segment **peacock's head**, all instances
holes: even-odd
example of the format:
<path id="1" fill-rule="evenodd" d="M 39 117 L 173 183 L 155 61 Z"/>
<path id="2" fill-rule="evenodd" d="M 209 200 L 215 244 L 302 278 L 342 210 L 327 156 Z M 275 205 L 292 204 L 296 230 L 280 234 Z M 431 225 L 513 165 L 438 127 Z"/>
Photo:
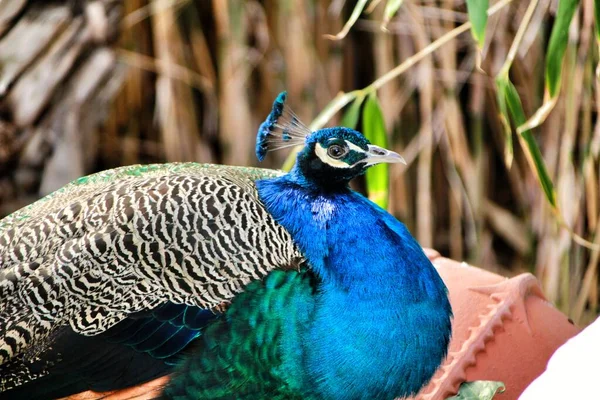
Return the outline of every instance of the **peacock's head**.
<path id="1" fill-rule="evenodd" d="M 299 121 L 297 117 L 285 103 L 286 93 L 282 91 L 274 102 L 272 111 L 259 129 L 257 138 L 256 153 L 259 160 L 263 160 L 268 150 L 273 150 L 300 145 L 304 146 L 298 153 L 294 171 L 309 181 L 326 187 L 335 184 L 346 184 L 352 179 L 364 173 L 368 167 L 381 163 L 406 163 L 398 153 L 373 145 L 358 131 L 343 127 L 337 127 L 321 129 L 313 132 Z"/>

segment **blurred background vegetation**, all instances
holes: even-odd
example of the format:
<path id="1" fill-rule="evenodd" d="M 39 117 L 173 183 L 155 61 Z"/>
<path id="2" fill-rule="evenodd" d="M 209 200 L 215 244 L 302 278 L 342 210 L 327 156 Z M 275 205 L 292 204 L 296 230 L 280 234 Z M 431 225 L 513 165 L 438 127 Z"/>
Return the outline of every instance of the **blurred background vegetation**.
<path id="1" fill-rule="evenodd" d="M 487 1 L 443 0 L 366 1 L 322 0 L 132 0 L 58 1 L 8 0 L 0 4 L 0 211 L 3 216 L 81 175 L 126 164 L 174 161 L 192 161 L 238 165 L 257 165 L 254 153 L 255 133 L 279 91 L 287 90 L 293 109 L 307 125 L 323 110 L 345 109 L 314 121 L 313 126 L 342 124 L 386 134 L 376 139 L 406 157 L 408 166 L 393 165 L 385 179 L 389 210 L 407 225 L 424 247 L 434 247 L 443 254 L 509 276 L 528 271 L 540 278 L 547 298 L 582 325 L 598 315 L 598 248 L 574 242 L 576 236 L 597 242 L 600 223 L 599 162 L 600 140 L 598 80 L 595 74 L 598 55 L 594 0 L 490 0 L 493 12 L 478 43 L 469 32 L 469 14 L 479 28 L 472 4 L 487 5 Z M 542 125 L 528 132 L 530 149 L 516 128 L 545 104 L 550 111 Z M 533 166 L 532 149 L 539 149 L 554 189 L 544 191 Z M 524 116 L 515 111 L 514 97 L 501 91 L 510 77 L 523 107 Z M 288 153 L 272 152 L 262 166 L 281 169 Z M 352 92 L 377 82 L 377 92 L 361 104 L 353 99 L 363 99 L 374 90 Z M 341 31 L 358 6 L 358 17 L 351 28 Z M 355 184 L 358 190 L 367 190 L 371 177 Z M 548 70 L 562 78 L 562 86 L 548 77 Z M 389 80 L 376 80 L 401 65 Z M 505 107 L 510 110 L 512 122 L 501 113 Z M 339 41 L 327 36 L 347 32 Z"/>

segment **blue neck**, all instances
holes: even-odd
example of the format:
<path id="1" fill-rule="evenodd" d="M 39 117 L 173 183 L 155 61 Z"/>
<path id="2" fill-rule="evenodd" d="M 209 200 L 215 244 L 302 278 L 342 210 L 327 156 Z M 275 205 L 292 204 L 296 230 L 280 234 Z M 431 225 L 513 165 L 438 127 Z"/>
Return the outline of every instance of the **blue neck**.
<path id="1" fill-rule="evenodd" d="M 297 169 L 288 174 L 274 179 L 256 181 L 259 197 L 276 220 L 289 231 L 297 245 L 307 259 L 319 282 L 319 307 L 314 311 L 312 328 L 305 335 L 312 337 L 310 343 L 320 343 L 306 350 L 303 361 L 314 376 L 305 377 L 319 393 L 333 399 L 348 391 L 347 385 L 355 385 L 356 398 L 381 397 L 407 395 L 419 389 L 431 376 L 445 355 L 450 333 L 450 309 L 445 286 L 419 245 L 404 226 L 391 215 L 345 185 L 325 189 L 311 183 Z M 337 349 L 339 358 L 352 361 L 338 364 L 331 360 L 332 349 Z M 368 388 L 352 383 L 353 380 L 377 382 Z M 403 353 L 398 353 L 399 344 L 407 342 Z M 346 383 L 339 376 L 354 377 Z M 382 371 L 389 371 L 388 375 L 382 376 Z M 422 340 L 414 341 L 418 335 Z"/>
<path id="2" fill-rule="evenodd" d="M 445 286 L 418 244 L 403 224 L 388 213 L 346 185 L 334 186 L 328 191 L 311 183 L 294 168 L 291 173 L 278 178 L 258 181 L 257 186 L 260 198 L 274 218 L 290 232 L 295 242 L 308 260 L 311 267 L 324 283 L 332 284 L 354 296 L 390 295 L 403 301 L 419 301 L 426 298 L 437 299 L 446 296 Z"/>

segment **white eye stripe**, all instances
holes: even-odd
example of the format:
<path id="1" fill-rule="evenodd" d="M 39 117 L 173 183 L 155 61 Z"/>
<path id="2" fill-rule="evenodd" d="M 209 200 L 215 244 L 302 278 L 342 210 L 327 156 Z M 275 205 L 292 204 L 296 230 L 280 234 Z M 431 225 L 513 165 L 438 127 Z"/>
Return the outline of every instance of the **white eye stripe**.
<path id="1" fill-rule="evenodd" d="M 357 164 L 349 165 L 343 161 L 334 159 L 330 157 L 327 153 L 327 149 L 323 147 L 320 143 L 317 143 L 315 147 L 315 152 L 321 161 L 331 166 L 338 168 L 352 168 Z M 356 145 L 346 140 L 344 141 L 350 150 L 365 154 L 369 153 L 368 152 Z"/>
<path id="2" fill-rule="evenodd" d="M 315 150 L 316 154 L 322 162 L 331 166 L 338 168 L 351 168 L 352 166 L 347 164 L 343 161 L 334 159 L 328 156 L 327 151 L 320 143 L 316 143 Z"/>
<path id="3" fill-rule="evenodd" d="M 358 146 L 352 143 L 345 140 L 345 141 L 349 148 L 350 149 L 357 152 L 365 154 L 368 152 Z"/>

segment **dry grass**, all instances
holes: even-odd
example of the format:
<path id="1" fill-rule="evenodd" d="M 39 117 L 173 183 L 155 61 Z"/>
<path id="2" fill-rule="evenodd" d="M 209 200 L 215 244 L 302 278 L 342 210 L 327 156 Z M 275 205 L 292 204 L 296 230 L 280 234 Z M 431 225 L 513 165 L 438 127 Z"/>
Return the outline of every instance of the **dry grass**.
<path id="1" fill-rule="evenodd" d="M 308 123 L 340 92 L 361 89 L 469 19 L 463 0 L 407 0 L 388 26 L 389 34 L 379 30 L 385 1 L 361 17 L 343 40 L 333 42 L 323 36 L 340 32 L 352 10 L 354 2 L 339 0 L 236 1 L 232 0 L 128 0 L 125 7 L 119 54 L 121 62 L 130 66 L 128 76 L 100 142 L 101 150 L 96 163 L 98 169 L 133 163 L 191 160 L 242 165 L 255 164 L 253 153 L 255 133 L 278 91 L 286 89 L 297 113 Z M 541 279 L 547 297 L 583 325 L 598 315 L 598 253 L 577 245 L 549 206 L 515 135 L 514 160 L 509 168 L 505 162 L 505 135 L 498 114 L 494 78 L 504 63 L 517 30 L 530 3 L 516 0 L 489 18 L 487 37 L 481 56 L 481 70 L 477 69 L 477 50 L 470 34 L 464 32 L 377 90 L 393 147 L 404 155 L 410 165 L 391 170 L 390 210 L 405 222 L 424 246 L 433 246 L 445 254 L 510 276 L 529 270 Z M 564 64 L 562 94 L 545 123 L 534 131 L 556 189 L 562 218 L 575 234 L 600 243 L 599 159 L 600 139 L 598 80 L 595 75 L 598 53 L 594 35 L 593 0 L 583 0 L 572 24 Z M 528 117 L 544 102 L 544 58 L 556 9 L 556 0 L 539 0 L 516 52 L 510 76 L 519 93 Z M 280 168 L 287 154 L 271 154 L 264 166 Z M 328 124 L 339 122 L 339 113 Z"/>
<path id="2" fill-rule="evenodd" d="M 308 122 L 341 90 L 348 91 L 364 87 L 468 19 L 463 1 L 406 1 L 384 34 L 379 28 L 383 9 L 380 4 L 369 14 L 364 13 L 342 41 L 327 40 L 323 35 L 339 33 L 354 5 L 339 1 L 230 2 L 217 1 L 174 2 L 163 10 L 154 7 L 151 17 L 126 28 L 122 47 L 156 59 L 156 75 L 147 73 L 148 68 L 133 68 L 118 109 L 128 110 L 130 116 L 113 125 L 122 140 L 138 138 L 137 158 L 122 152 L 123 160 L 111 159 L 111 165 L 133 161 L 170 161 L 190 158 L 234 164 L 253 164 L 254 131 L 267 113 L 272 99 L 280 90 L 287 89 L 296 111 Z M 394 148 L 406 154 L 410 167 L 392 171 L 390 209 L 408 225 L 424 246 L 432 246 L 456 259 L 462 259 L 508 275 L 531 271 L 541 279 L 548 298 L 583 324 L 598 314 L 598 254 L 576 244 L 551 211 L 516 139 L 513 164 L 509 169 L 504 162 L 505 140 L 496 105 L 493 79 L 505 61 L 509 48 L 529 3 L 517 1 L 490 18 L 480 71 L 476 67 L 477 51 L 468 32 L 457 37 L 377 91 Z M 564 69 L 562 95 L 547 121 L 535 133 L 557 191 L 562 217 L 574 232 L 593 241 L 599 225 L 598 160 L 600 129 L 595 121 L 599 105 L 594 74 L 598 51 L 593 42 L 593 1 L 585 0 L 572 25 Z M 553 20 L 554 1 L 540 1 L 515 55 L 510 76 L 521 97 L 527 116 L 542 105 L 544 56 Z M 280 167 L 284 154 L 270 156 L 269 167 Z M 205 83 L 196 86 L 190 76 L 195 74 Z M 148 5 L 141 0 L 129 12 Z M 177 112 L 176 122 L 169 122 L 169 113 Z"/>

